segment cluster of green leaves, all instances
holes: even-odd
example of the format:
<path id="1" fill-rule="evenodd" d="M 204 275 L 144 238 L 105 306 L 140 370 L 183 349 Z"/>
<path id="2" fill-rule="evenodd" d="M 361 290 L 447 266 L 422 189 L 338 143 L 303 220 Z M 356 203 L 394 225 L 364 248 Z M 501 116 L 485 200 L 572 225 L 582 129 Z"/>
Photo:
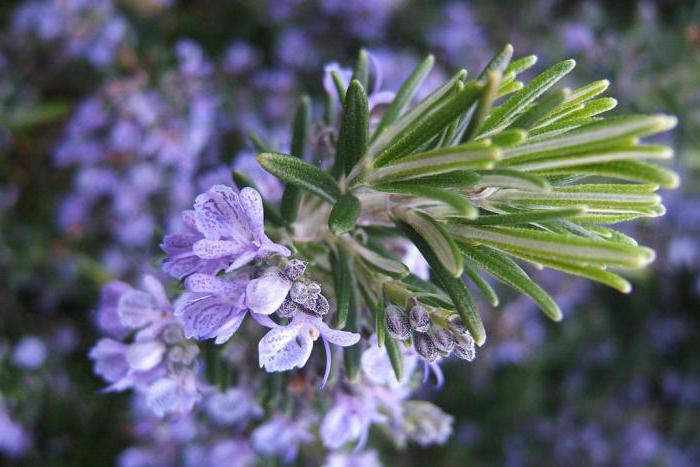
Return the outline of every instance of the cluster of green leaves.
<path id="1" fill-rule="evenodd" d="M 435 323 L 444 323 L 453 314 L 458 314 L 478 344 L 483 345 L 487 335 L 466 282 L 470 282 L 495 306 L 499 298 L 483 275 L 488 275 L 534 300 L 550 319 L 559 320 L 563 316 L 555 301 L 522 269 L 518 262 L 551 268 L 597 281 L 626 293 L 631 289 L 628 281 L 612 270 L 641 268 L 654 259 L 654 252 L 610 226 L 630 219 L 659 216 L 665 211 L 655 190 L 677 186 L 678 176 L 654 162 L 672 157 L 671 148 L 639 140 L 673 128 L 677 119 L 664 115 L 600 116 L 617 105 L 615 99 L 600 96 L 610 84 L 603 79 L 575 89 L 553 87 L 576 66 L 572 59 L 556 64 L 526 83 L 518 78 L 538 61 L 534 55 L 512 61 L 512 47 L 508 44 L 474 80 L 463 69 L 411 107 L 410 103 L 434 65 L 430 55 L 415 67 L 377 123 L 370 125 L 367 90 L 370 81 L 366 54 L 361 52 L 350 84 L 346 90 L 338 76 L 334 77 L 342 108 L 332 168 L 329 172 L 304 160 L 303 143 L 309 130 L 309 101 L 303 100 L 295 119 L 292 155 L 264 151 L 257 157 L 261 166 L 287 183 L 282 209 L 292 240 L 301 203 L 325 213 L 329 226 L 315 224 L 318 242 L 326 245 L 331 257 L 337 306 L 336 325 L 357 329 L 359 308 L 370 310 L 380 346 L 386 344 L 397 371 L 401 373 L 397 346 L 385 333 L 382 308 L 389 302 L 404 306 L 415 298 L 428 308 Z M 431 282 L 421 280 L 385 249 L 387 242 L 398 237 L 408 238 L 421 252 L 431 267 Z M 332 124 L 332 110 L 326 109 L 326 124 Z M 295 197 L 294 203 L 286 202 L 291 191 Z"/>

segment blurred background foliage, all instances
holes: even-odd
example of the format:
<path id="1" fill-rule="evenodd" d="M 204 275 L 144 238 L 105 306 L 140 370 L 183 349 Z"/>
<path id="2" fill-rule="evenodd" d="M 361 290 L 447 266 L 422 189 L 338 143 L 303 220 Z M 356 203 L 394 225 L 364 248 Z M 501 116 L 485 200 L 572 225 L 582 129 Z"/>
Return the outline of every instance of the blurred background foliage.
<path id="1" fill-rule="evenodd" d="M 235 165 L 236 155 L 246 148 L 245 131 L 286 129 L 298 92 L 320 95 L 323 64 L 332 61 L 349 64 L 360 47 L 368 48 L 384 61 L 390 85 L 422 54 L 432 51 L 445 71 L 464 65 L 474 71 L 507 41 L 513 43 L 518 53 L 536 53 L 543 65 L 569 56 L 579 61 L 573 85 L 608 77 L 622 109 L 643 112 L 665 111 L 680 116 L 680 126 L 670 137 L 678 155 L 672 164 L 684 179 L 680 191 L 667 194 L 668 215 L 636 227 L 636 235 L 657 249 L 658 258 L 651 269 L 634 278 L 635 291 L 629 296 L 546 272 L 536 274 L 569 312 L 562 323 L 550 323 L 524 298 L 515 298 L 489 313 L 490 342 L 472 366 L 445 366 L 448 383 L 441 392 L 426 388 L 423 393 L 456 418 L 455 433 L 446 446 L 397 452 L 388 445 L 381 457 L 391 465 L 697 465 L 700 461 L 700 356 L 697 351 L 700 314 L 700 6 L 693 0 L 521 1 L 442 1 L 160 0 L 82 1 L 90 11 L 108 5 L 129 25 L 111 60 L 94 62 L 66 53 L 60 34 L 50 41 L 18 30 L 18 11 L 29 4 L 61 3 L 11 0 L 0 4 L 0 245 L 0 461 L 24 465 L 100 465 L 110 463 L 133 441 L 127 397 L 100 397 L 101 382 L 93 375 L 86 353 L 96 337 L 92 314 L 101 284 L 115 275 L 134 275 L 135 269 L 104 266 L 104 249 L 114 241 L 100 230 L 86 233 L 61 227 L 57 213 L 73 182 L 76 167 L 56 165 L 53 156 L 81 102 L 115 80 L 139 76 L 157 90 L 178 59 L 172 51 L 183 38 L 194 40 L 217 66 L 206 79 L 220 90 L 218 112 L 225 116 L 212 151 L 218 160 Z M 20 456 L 3 444 L 3 413 L 22 426 L 29 445 Z M 22 363 L 19 349 L 28 336 L 39 337 L 47 353 L 39 365 Z M 116 249 L 123 257 L 158 254 L 156 236 L 141 245 Z"/>

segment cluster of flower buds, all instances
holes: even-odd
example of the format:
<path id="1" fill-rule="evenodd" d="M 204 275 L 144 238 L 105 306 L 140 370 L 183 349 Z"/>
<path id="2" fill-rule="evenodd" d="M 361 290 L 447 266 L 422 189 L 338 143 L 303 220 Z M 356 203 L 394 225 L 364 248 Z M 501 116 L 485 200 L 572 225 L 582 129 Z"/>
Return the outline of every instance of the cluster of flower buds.
<path id="1" fill-rule="evenodd" d="M 416 353 L 429 363 L 433 363 L 441 356 L 446 357 L 453 354 L 459 358 L 471 361 L 475 358 L 475 341 L 458 315 L 451 315 L 446 321 L 447 326 L 443 327 L 431 319 L 431 314 L 427 307 L 412 299 L 407 310 L 393 304 L 388 305 L 385 310 L 385 323 L 387 332 L 392 338 L 404 341 L 411 338 Z"/>
<path id="2" fill-rule="evenodd" d="M 321 317 L 325 316 L 330 311 L 330 305 L 327 299 L 321 292 L 321 286 L 316 282 L 305 279 L 303 276 L 306 267 L 306 263 L 297 259 L 291 259 L 283 271 L 283 275 L 292 282 L 291 287 L 287 296 L 277 312 L 280 317 L 287 318 L 291 318 L 298 312 L 304 312 L 312 316 Z"/>

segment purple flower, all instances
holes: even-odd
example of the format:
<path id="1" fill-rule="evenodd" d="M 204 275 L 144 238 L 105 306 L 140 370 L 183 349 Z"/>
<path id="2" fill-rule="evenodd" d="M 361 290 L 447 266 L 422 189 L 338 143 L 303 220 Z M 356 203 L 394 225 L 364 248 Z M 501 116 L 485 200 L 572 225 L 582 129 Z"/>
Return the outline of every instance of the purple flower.
<path id="1" fill-rule="evenodd" d="M 227 280 L 200 273 L 196 273 L 189 276 L 185 282 L 185 287 L 190 291 L 182 296 L 175 305 L 175 315 L 182 324 L 187 338 L 194 338 L 200 340 L 214 338 L 217 344 L 227 341 L 239 328 L 247 312 L 244 293 L 245 287 L 248 282 L 247 276 L 242 276 L 232 280 Z"/>
<path id="2" fill-rule="evenodd" d="M 262 408 L 256 403 L 252 389 L 245 387 L 231 388 L 223 393 L 217 392 L 210 396 L 206 401 L 206 411 L 209 416 L 217 425 L 224 426 L 233 426 L 245 424 L 249 420 L 261 417 L 263 413 Z"/>
<path id="3" fill-rule="evenodd" d="M 47 356 L 47 351 L 46 346 L 42 340 L 35 336 L 24 336 L 17 344 L 12 353 L 11 360 L 16 367 L 28 370 L 34 370 L 42 366 Z"/>
<path id="4" fill-rule="evenodd" d="M 172 307 L 161 284 L 151 276 L 144 276 L 142 290 L 129 288 L 119 296 L 115 312 L 122 327 L 136 331 L 132 343 L 125 343 L 109 338 L 101 339 L 90 352 L 90 358 L 94 361 L 96 373 L 103 377 L 110 384 L 104 391 L 121 391 L 132 387 L 145 395 L 148 407 L 158 416 L 187 413 L 201 397 L 196 377 L 198 348 L 195 344 L 185 339 L 184 331 L 173 315 Z"/>
<path id="5" fill-rule="evenodd" d="M 286 326 L 275 326 L 259 341 L 259 365 L 269 372 L 284 371 L 303 367 L 310 356 L 314 341 L 321 337 L 326 347 L 327 361 L 326 375 L 324 381 L 327 377 L 330 370 L 330 354 L 328 344 L 329 342 L 342 347 L 352 346 L 359 341 L 360 335 L 356 333 L 330 329 L 319 317 L 313 317 L 304 313 L 297 313 L 290 324 Z"/>
<path id="6" fill-rule="evenodd" d="M 171 414 L 176 414 L 181 415 L 190 412 L 196 403 L 201 399 L 197 384 L 196 376 L 192 371 L 184 370 L 177 374 L 161 378 L 157 380 L 146 389 L 147 404 L 156 415 L 160 417 Z"/>
<path id="7" fill-rule="evenodd" d="M 262 258 L 274 253 L 286 256 L 292 254 L 286 247 L 274 243 L 264 234 L 264 225 L 262 199 L 256 190 L 249 188 L 239 190 L 223 185 L 215 185 L 208 192 L 197 196 L 194 207 L 194 233 L 169 235 L 164 240 L 162 248 L 168 255 L 163 268 L 172 275 L 180 277 L 195 271 L 215 273 L 225 268 L 227 272 L 241 267 L 256 259 Z M 192 219 L 182 217 L 188 225 Z"/>
<path id="8" fill-rule="evenodd" d="M 249 71 L 259 64 L 261 60 L 260 53 L 252 46 L 244 42 L 234 42 L 226 50 L 223 60 L 223 68 L 228 74 L 236 75 L 244 73 Z"/>
<path id="9" fill-rule="evenodd" d="M 257 464 L 258 459 L 249 442 L 243 439 L 229 439 L 216 443 L 211 449 L 209 453 L 207 465 L 214 466 L 247 467 L 252 466 Z"/>
<path id="10" fill-rule="evenodd" d="M 226 258 L 221 258 L 217 260 L 204 261 L 197 256 L 193 251 L 194 244 L 203 238 L 202 234 L 196 229 L 195 215 L 194 211 L 191 210 L 182 212 L 181 219 L 186 232 L 165 235 L 161 248 L 167 255 L 162 264 L 162 269 L 173 277 L 182 278 L 193 273 L 198 272 L 209 274 L 213 274 L 225 268 L 227 264 Z"/>
<path id="11" fill-rule="evenodd" d="M 268 422 L 259 426 L 252 434 L 252 443 L 256 450 L 264 455 L 281 456 L 285 462 L 291 462 L 296 458 L 300 445 L 311 443 L 314 439 L 313 435 L 309 432 L 309 426 L 311 421 L 309 417 L 301 416 L 293 418 L 288 418 L 281 415 L 276 415 Z"/>
<path id="12" fill-rule="evenodd" d="M 4 411 L 0 405 L 0 452 L 11 459 L 21 458 L 29 449 L 31 444 L 30 436 L 20 424 L 12 420 Z"/>
<path id="13" fill-rule="evenodd" d="M 333 406 L 326 414 L 322 421 L 320 428 L 320 433 L 324 446 L 332 450 L 337 450 L 351 442 L 358 441 L 354 451 L 360 451 L 366 443 L 370 427 L 374 423 L 384 423 L 388 418 L 379 412 L 376 400 L 372 397 L 351 396 L 341 393 L 336 399 Z"/>

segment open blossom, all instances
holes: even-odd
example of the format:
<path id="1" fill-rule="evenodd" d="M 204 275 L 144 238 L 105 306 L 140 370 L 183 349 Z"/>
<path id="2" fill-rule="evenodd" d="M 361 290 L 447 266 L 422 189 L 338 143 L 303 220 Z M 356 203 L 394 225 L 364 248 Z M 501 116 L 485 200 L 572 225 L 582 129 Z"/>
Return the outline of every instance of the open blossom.
<path id="1" fill-rule="evenodd" d="M 264 233 L 263 205 L 260 194 L 250 187 L 240 190 L 223 185 L 215 185 L 206 193 L 199 195 L 196 199 L 193 213 L 183 215 L 183 219 L 191 231 L 185 233 L 169 235 L 164 238 L 162 248 L 168 255 L 164 262 L 164 270 L 173 276 L 181 278 L 193 272 L 205 272 L 213 274 L 222 270 L 231 271 L 239 268 L 256 259 L 263 258 L 273 253 L 288 256 L 292 253 L 285 247 L 272 242 Z"/>
<path id="2" fill-rule="evenodd" d="M 357 442 L 355 450 L 358 451 L 363 448 L 367 440 L 370 428 L 373 423 L 383 423 L 387 421 L 387 417 L 379 412 L 377 400 L 372 397 L 355 396 L 341 393 L 336 399 L 333 406 L 326 414 L 320 426 L 320 433 L 324 446 L 333 450 L 337 450 L 351 442 Z"/>
<path id="3" fill-rule="evenodd" d="M 102 338 L 90 352 L 90 358 L 94 361 L 95 371 L 110 384 L 105 391 L 120 391 L 132 388 L 145 394 L 148 405 L 156 415 L 161 416 L 173 413 L 188 413 L 200 398 L 196 374 L 198 349 L 196 345 L 186 340 L 182 328 L 173 315 L 173 308 L 162 285 L 153 276 L 144 276 L 142 290 L 130 288 L 120 295 L 116 309 L 121 325 L 136 332 L 132 342 L 128 343 L 109 338 Z"/>
<path id="4" fill-rule="evenodd" d="M 252 443 L 256 450 L 264 455 L 279 456 L 286 462 L 290 462 L 295 459 L 302 444 L 308 444 L 314 441 L 314 437 L 310 432 L 311 417 L 302 415 L 292 418 L 288 418 L 282 415 L 275 415 L 271 420 L 261 425 L 252 432 Z"/>
<path id="5" fill-rule="evenodd" d="M 325 381 L 330 370 L 330 354 L 328 344 L 332 343 L 339 346 L 345 347 L 354 345 L 360 340 L 360 334 L 332 329 L 318 317 L 314 317 L 304 313 L 297 313 L 288 326 L 275 326 L 262 338 L 259 344 L 259 365 L 269 372 L 284 371 L 304 367 L 311 353 L 314 341 L 321 337 L 326 347 L 327 363 Z"/>

